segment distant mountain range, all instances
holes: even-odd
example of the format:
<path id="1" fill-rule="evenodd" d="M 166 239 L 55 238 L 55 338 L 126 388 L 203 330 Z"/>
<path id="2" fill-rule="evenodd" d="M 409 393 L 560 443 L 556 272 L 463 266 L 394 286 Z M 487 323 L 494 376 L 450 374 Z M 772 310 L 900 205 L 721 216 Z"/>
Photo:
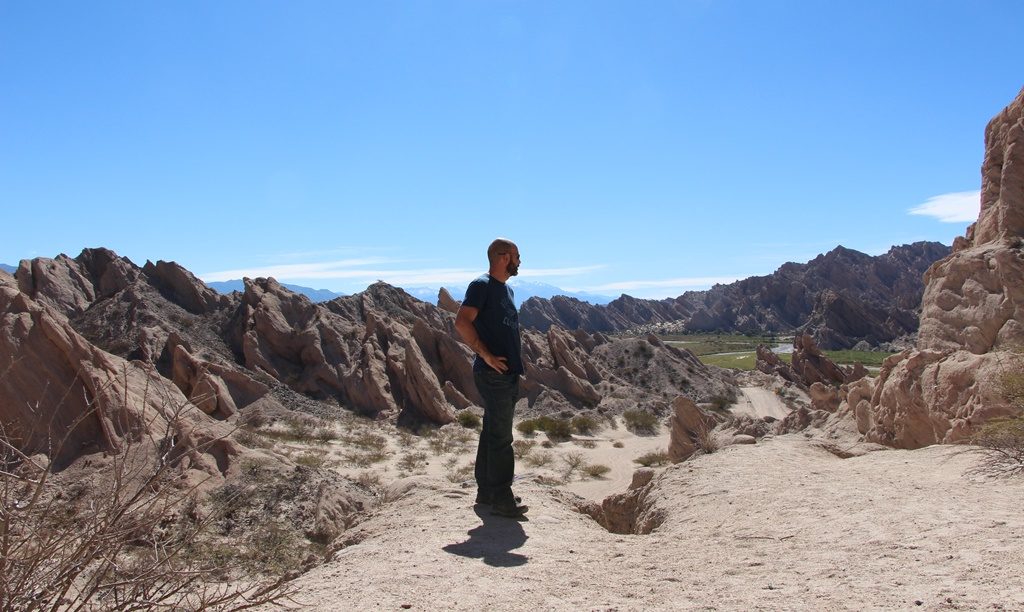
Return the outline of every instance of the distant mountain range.
<path id="1" fill-rule="evenodd" d="M 606 304 L 615 299 L 614 297 L 583 292 L 571 292 L 550 284 L 539 282 L 525 281 L 517 278 L 513 278 L 508 281 L 508 285 L 513 289 L 515 306 L 520 308 L 523 303 L 534 297 L 545 299 L 550 299 L 556 296 L 565 296 L 588 303 L 598 305 Z M 421 300 L 436 304 L 440 287 L 419 286 L 402 288 L 408 293 Z M 466 289 L 466 285 L 445 287 L 453 298 L 461 301 Z"/>
<path id="2" fill-rule="evenodd" d="M 304 295 L 309 298 L 312 302 L 316 303 L 328 301 L 340 297 L 345 297 L 347 294 L 335 292 L 324 289 L 315 289 L 293 284 L 281 283 L 281 285 L 293 292 Z M 222 294 L 228 294 L 234 291 L 244 292 L 244 284 L 242 279 L 235 280 L 212 282 L 206 283 L 207 286 Z M 436 302 L 436 294 L 434 298 Z"/>
<path id="3" fill-rule="evenodd" d="M 570 292 L 546 283 L 524 281 L 514 278 L 508 283 L 513 289 L 517 308 L 530 298 L 535 297 L 549 299 L 555 296 L 566 296 L 592 304 L 606 304 L 612 301 L 613 297 L 581 292 Z M 306 296 L 314 303 L 329 301 L 339 297 L 345 297 L 346 294 L 323 289 L 315 289 L 294 284 L 281 283 L 282 286 L 292 291 Z M 419 286 L 401 288 L 408 294 L 422 301 L 436 305 L 440 287 Z M 233 280 L 205 283 L 211 288 L 223 294 L 227 294 L 233 291 L 244 291 L 243 280 Z M 465 286 L 446 288 L 455 299 L 460 300 L 465 291 Z"/>
<path id="4" fill-rule="evenodd" d="M 835 349 L 850 348 L 862 341 L 871 346 L 887 343 L 917 331 L 920 303 L 924 288 L 923 274 L 932 264 L 950 253 L 951 248 L 936 242 L 920 242 L 893 247 L 884 255 L 872 256 L 840 246 L 804 264 L 787 262 L 771 275 L 749 278 L 726 285 L 716 285 L 709 290 L 687 292 L 678 297 L 661 300 L 643 300 L 624 295 L 605 305 L 594 305 L 563 297 L 528 300 L 520 310 L 520 322 L 526 326 L 544 331 L 554 325 L 569 330 L 579 329 L 591 332 L 646 331 L 677 333 L 693 332 L 762 333 L 812 333 L 821 348 Z"/>
<path id="5" fill-rule="evenodd" d="M 0 264 L 0 270 L 2 270 L 11 274 L 13 274 L 17 270 L 16 266 L 12 266 L 5 264 Z"/>

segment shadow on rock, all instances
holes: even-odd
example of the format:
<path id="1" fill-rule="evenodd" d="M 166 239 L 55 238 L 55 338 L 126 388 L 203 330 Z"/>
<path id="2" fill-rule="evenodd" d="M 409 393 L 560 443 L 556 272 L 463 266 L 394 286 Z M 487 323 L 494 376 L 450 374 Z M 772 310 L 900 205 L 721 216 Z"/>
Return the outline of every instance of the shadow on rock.
<path id="1" fill-rule="evenodd" d="M 443 550 L 448 553 L 465 557 L 482 559 L 485 564 L 497 567 L 512 567 L 524 565 L 529 561 L 527 556 L 511 552 L 525 544 L 528 537 L 520 524 L 520 520 L 499 517 L 491 514 L 488 507 L 477 506 L 474 511 L 483 520 L 482 524 L 468 531 L 469 539 L 459 543 L 444 546 Z"/>

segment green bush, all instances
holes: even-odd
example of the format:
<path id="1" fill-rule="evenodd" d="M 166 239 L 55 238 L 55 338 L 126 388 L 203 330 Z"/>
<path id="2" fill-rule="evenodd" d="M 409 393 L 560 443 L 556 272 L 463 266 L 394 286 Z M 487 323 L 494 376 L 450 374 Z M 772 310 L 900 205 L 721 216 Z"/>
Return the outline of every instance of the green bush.
<path id="1" fill-rule="evenodd" d="M 475 413 L 468 410 L 463 410 L 457 414 L 456 419 L 459 424 L 468 429 L 476 429 L 480 427 L 482 423 L 481 417 Z"/>
<path id="2" fill-rule="evenodd" d="M 551 419 L 544 430 L 549 440 L 556 442 L 566 441 L 572 439 L 572 428 L 569 421 L 561 419 Z"/>
<path id="3" fill-rule="evenodd" d="M 597 431 L 598 427 L 598 423 L 596 419 L 588 415 L 578 415 L 571 420 L 572 429 L 577 433 L 581 435 L 591 435 Z"/>
<path id="4" fill-rule="evenodd" d="M 531 419 L 527 419 L 522 421 L 516 426 L 517 430 L 521 432 L 524 436 L 532 437 L 538 429 L 536 420 Z"/>
<path id="5" fill-rule="evenodd" d="M 659 427 L 658 418 L 654 415 L 648 412 L 641 410 L 628 410 L 623 413 L 623 417 L 627 429 L 638 435 L 651 435 L 657 433 Z"/>

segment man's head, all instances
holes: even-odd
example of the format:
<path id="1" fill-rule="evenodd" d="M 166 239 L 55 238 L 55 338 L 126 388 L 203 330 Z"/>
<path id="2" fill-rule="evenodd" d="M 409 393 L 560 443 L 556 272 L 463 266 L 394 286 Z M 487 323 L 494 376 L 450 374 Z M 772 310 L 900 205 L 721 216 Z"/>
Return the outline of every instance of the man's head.
<path id="1" fill-rule="evenodd" d="M 506 278 L 517 275 L 520 262 L 520 256 L 518 248 L 512 241 L 502 238 L 497 238 L 488 247 L 487 252 L 490 269 L 493 276 L 497 272 Z"/>

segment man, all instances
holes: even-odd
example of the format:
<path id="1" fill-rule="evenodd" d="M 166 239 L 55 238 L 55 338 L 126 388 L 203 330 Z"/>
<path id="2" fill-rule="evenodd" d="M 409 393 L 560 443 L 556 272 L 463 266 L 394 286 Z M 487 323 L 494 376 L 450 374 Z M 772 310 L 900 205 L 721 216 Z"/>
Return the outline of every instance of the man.
<path id="1" fill-rule="evenodd" d="M 487 249 L 489 272 L 470 283 L 455 321 L 455 327 L 462 339 L 477 355 L 473 366 L 475 383 L 484 401 L 485 411 L 475 465 L 475 477 L 478 487 L 477 504 L 491 504 L 493 514 L 511 517 L 521 517 L 528 509 L 513 493 L 511 487 L 514 475 L 514 462 L 512 425 L 514 407 L 518 398 L 519 378 L 523 371 L 518 315 L 513 300 L 513 291 L 505 284 L 509 278 L 518 274 L 520 258 L 517 246 L 507 239 L 497 238 Z"/>

